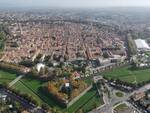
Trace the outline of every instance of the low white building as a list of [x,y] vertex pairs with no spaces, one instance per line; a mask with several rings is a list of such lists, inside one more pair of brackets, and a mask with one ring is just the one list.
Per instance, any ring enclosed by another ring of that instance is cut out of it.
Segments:
[[36,68],[39,73],[41,69],[46,67],[45,66],[45,65],[41,63],[38,63],[36,67]]
[[150,50],[150,48],[148,44],[145,40],[141,39],[136,39],[135,42],[136,46],[138,50]]

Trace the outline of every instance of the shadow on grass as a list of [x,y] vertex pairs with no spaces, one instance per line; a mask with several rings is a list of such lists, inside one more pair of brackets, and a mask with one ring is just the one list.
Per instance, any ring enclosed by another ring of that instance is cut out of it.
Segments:
[[147,67],[143,68],[145,67],[141,68],[143,67],[139,68],[133,65],[132,65],[128,67],[128,70],[132,71],[145,70],[150,68],[145,68]]
[[59,105],[57,102],[52,99],[54,98],[49,97],[51,96],[47,94],[44,90],[41,83],[41,86],[37,88],[37,90],[34,89],[29,85],[22,81],[20,81],[24,86],[25,84],[25,88],[26,87],[30,90],[42,100],[44,104],[45,103],[48,104],[50,107],[54,107],[62,111],[64,108],[60,106]]
[[38,79],[32,76],[28,76],[28,75],[23,78],[29,82],[37,81],[41,84],[45,83],[45,82]]
[[[44,86],[46,82],[44,82],[34,78],[35,77],[30,76],[32,77],[27,76],[29,77],[25,77],[24,80],[26,81],[21,81],[23,84],[35,94],[45,103],[46,103],[51,107],[55,107],[62,110],[62,109],[66,109],[65,108],[60,106],[59,103],[56,102],[53,97],[52,97],[43,89],[43,85]],[[36,89],[38,90],[33,89],[33,87],[31,87],[31,85],[33,81],[38,81],[39,85],[40,86]],[[29,83],[31,84],[28,84]]]
[[49,93],[45,91],[43,87],[39,87],[38,92],[37,92],[40,98],[46,103],[52,107],[55,107],[62,110],[66,108],[64,107],[58,102],[49,94],[47,94]]
[[130,66],[129,65],[128,70],[133,71],[135,71],[140,70],[135,66]]

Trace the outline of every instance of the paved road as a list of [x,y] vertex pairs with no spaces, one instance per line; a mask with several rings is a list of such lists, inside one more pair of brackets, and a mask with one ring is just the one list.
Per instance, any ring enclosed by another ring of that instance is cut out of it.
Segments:
[[0,93],[4,94],[5,95],[6,95],[11,98],[15,101],[15,100],[22,104],[25,108],[32,109],[36,106],[33,105],[23,98],[22,98],[19,96],[18,96],[10,91],[3,88],[4,89],[0,89]]
[[131,96],[129,95],[125,95],[124,97],[120,99],[116,98],[113,98],[109,101],[111,102],[104,105],[104,106],[92,112],[93,113],[98,113],[103,112],[108,113],[112,113],[113,107],[115,104],[122,102],[126,100]]
[[34,105],[25,99],[19,96],[4,88],[2,88],[1,90],[0,88],[0,93],[4,94],[5,95],[6,95],[14,100],[15,101],[19,101],[17,102],[21,103],[21,105],[28,109],[30,111],[36,113],[45,113],[45,111],[43,109],[39,108],[38,108]]
[[9,87],[11,87],[23,77],[26,75],[21,75],[19,76],[11,82],[9,83]]
[[123,96],[125,97],[119,98],[118,98],[113,95],[111,95],[111,98],[109,103],[105,103],[104,105],[99,107],[96,109],[95,109],[89,113],[98,113],[102,112],[107,113],[112,113],[113,107],[115,104],[128,100],[130,96],[134,95],[133,94],[146,91],[150,89],[150,84],[148,84],[130,93],[127,93]]

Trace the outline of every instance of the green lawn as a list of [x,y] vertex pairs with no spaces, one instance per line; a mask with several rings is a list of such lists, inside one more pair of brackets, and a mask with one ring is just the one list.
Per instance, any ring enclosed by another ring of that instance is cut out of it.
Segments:
[[35,79],[24,78],[26,79],[22,79],[21,81],[24,85],[25,86],[31,91],[39,97],[42,101],[46,103],[52,107],[55,107],[60,110],[63,110],[63,108],[59,107],[57,103],[48,95],[43,93],[43,91],[39,88],[42,87],[45,83]]
[[84,112],[88,112],[91,111],[94,107],[95,109],[95,105],[97,107],[103,104],[104,104],[102,98],[99,97],[98,93],[96,93],[96,95],[92,97],[94,98],[90,99],[91,100],[82,107],[82,108]]
[[90,90],[84,95],[74,104],[67,110],[69,113],[76,112],[78,112],[79,109],[81,109],[85,112],[87,112],[93,109],[95,107],[92,107],[96,105],[95,104],[98,106],[99,106],[103,104],[102,98],[99,97],[97,92],[95,88],[93,88]]
[[[100,98],[97,96],[96,95],[97,92],[96,89],[92,89],[89,91],[78,100],[77,102],[67,109],[59,107],[57,103],[51,98],[50,99],[49,95],[43,94],[43,92],[39,90],[39,87],[43,85],[44,85],[44,83],[37,80],[29,79],[23,79],[22,82],[29,88],[34,92],[37,94],[38,94],[38,96],[48,104],[53,107],[55,107],[60,110],[64,112],[68,111],[66,112],[71,113],[78,110],[79,108],[80,110],[80,106],[82,109],[82,105],[84,110],[90,109],[89,108],[89,106],[94,104],[96,104],[92,102],[96,100],[97,100],[96,103],[98,105],[102,104]],[[91,97],[92,99],[88,101],[88,99],[90,99]],[[94,95],[94,99],[93,97]],[[88,103],[90,104],[87,104]],[[83,106],[84,105],[86,106]]]
[[67,111],[70,113],[77,111],[76,112],[81,108],[79,107],[81,107],[86,103],[87,103],[88,100],[95,95],[96,91],[92,89],[90,90],[84,95],[74,104],[71,106],[70,107]]
[[123,104],[118,105],[114,110],[117,112],[115,113],[120,113],[126,110],[127,108],[128,110],[128,106],[127,105],[123,103]]
[[[28,94],[32,96],[36,101],[37,99],[38,104],[40,105],[45,102],[46,103],[52,107],[54,107],[63,112],[66,112],[71,113],[76,111],[77,113],[79,109],[83,109],[84,111],[88,111],[92,109],[95,105],[99,106],[99,105],[103,104],[102,99],[97,94],[97,93],[96,89],[93,88],[90,90],[84,95],[75,103],[70,107],[68,109],[60,107],[50,96],[43,93],[40,89],[41,86],[45,85],[45,83],[35,79],[28,78],[26,77],[17,82],[12,88],[19,90],[22,93]],[[0,84],[6,83],[6,82],[8,83],[15,79],[17,76],[18,75],[14,74],[1,70],[0,71]],[[87,79],[86,82],[90,84],[91,82],[91,80]]]
[[16,74],[11,73],[1,70],[0,71],[0,84],[7,83],[8,83],[15,79],[17,76]]
[[119,91],[115,93],[117,97],[123,97],[125,95],[121,92]]
[[86,84],[91,85],[93,82],[92,78],[85,78],[84,81]]
[[141,82],[150,80],[150,69],[132,69],[131,66],[128,66],[124,67],[116,68],[111,71],[102,73],[102,76],[104,76],[108,78],[119,79],[126,82],[130,83],[134,83],[138,82],[136,83],[141,83]]
[[15,89],[21,91],[22,94],[29,94],[31,96],[36,100],[37,100],[37,101],[40,106],[43,102],[39,97],[38,95],[33,92],[28,88],[20,81],[19,81],[12,87]]
[[101,105],[103,103],[101,98],[99,97],[98,97],[96,89],[93,88],[90,90],[84,95],[74,104],[67,109],[65,108],[63,108],[59,106],[58,105],[50,96],[43,93],[39,88],[40,87],[43,85],[44,85],[44,83],[34,79],[25,78],[23,79],[15,84],[15,85],[12,87],[17,89],[19,90],[23,93],[27,93],[32,96],[37,100],[39,104],[44,103],[44,102],[48,104],[52,107],[54,107],[63,112],[67,112],[70,113],[80,110],[78,109],[83,109],[85,111],[91,110],[92,109],[91,106],[93,107],[96,103],[96,105]]

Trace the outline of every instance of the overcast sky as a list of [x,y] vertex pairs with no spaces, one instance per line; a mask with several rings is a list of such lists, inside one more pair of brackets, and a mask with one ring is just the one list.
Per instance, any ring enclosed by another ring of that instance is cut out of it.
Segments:
[[25,7],[29,6],[27,7],[97,7],[118,6],[150,6],[150,0],[0,0],[0,6],[3,7],[1,6],[6,7],[4,6],[10,7],[8,6],[13,7],[17,7],[15,6],[20,7],[25,6]]

